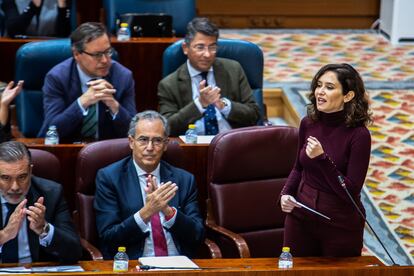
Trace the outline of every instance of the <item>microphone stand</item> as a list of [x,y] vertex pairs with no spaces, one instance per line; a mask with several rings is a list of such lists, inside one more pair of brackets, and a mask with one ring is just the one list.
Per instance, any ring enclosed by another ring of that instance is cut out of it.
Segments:
[[394,260],[391,255],[386,248],[366,218],[358,206],[346,187],[345,182],[342,176],[338,175],[338,180],[340,184],[345,191],[348,196],[360,215],[364,220],[366,222],[370,229],[374,234],[376,238],[381,245],[384,250],[392,262],[393,264],[393,266],[400,266]]

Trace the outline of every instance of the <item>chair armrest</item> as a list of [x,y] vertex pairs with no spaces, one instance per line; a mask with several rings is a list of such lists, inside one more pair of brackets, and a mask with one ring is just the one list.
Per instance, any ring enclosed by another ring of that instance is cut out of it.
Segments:
[[94,246],[86,240],[84,238],[80,238],[82,248],[86,250],[89,254],[92,260],[94,261],[99,260],[103,260],[103,257],[100,251]]
[[220,249],[217,244],[213,241],[207,238],[204,241],[205,246],[209,249],[210,256],[212,259],[221,258],[222,258],[221,250]]
[[207,213],[206,224],[205,222],[207,228],[214,233],[225,237],[233,241],[233,242],[237,249],[239,253],[240,258],[250,258],[250,251],[246,242],[242,236],[227,229],[216,224],[213,214],[211,206],[211,203],[209,199],[207,199],[207,209],[208,209]]

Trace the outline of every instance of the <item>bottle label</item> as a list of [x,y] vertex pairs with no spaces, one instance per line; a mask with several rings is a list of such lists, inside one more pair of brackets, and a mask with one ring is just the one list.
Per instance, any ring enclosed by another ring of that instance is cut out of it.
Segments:
[[289,260],[279,260],[278,264],[278,268],[292,268],[293,266],[293,262]]
[[120,260],[116,260],[115,262],[114,260],[113,267],[113,271],[116,272],[123,272],[128,271],[128,261]]

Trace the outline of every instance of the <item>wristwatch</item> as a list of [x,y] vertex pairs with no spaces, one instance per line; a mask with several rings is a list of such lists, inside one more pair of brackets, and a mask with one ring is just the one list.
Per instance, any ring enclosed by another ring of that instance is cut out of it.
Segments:
[[45,238],[48,234],[50,229],[50,226],[48,222],[46,222],[43,228],[42,232],[39,236],[40,240],[41,239]]
[[225,98],[221,98],[220,100],[224,106],[225,107],[229,106],[228,105],[226,100],[223,99]]

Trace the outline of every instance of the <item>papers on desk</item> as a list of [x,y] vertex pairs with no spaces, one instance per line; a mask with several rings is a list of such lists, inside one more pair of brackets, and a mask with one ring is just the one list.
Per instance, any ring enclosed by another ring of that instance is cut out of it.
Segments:
[[73,265],[69,266],[48,266],[36,267],[26,268],[22,266],[18,267],[14,267],[6,268],[7,267],[0,268],[0,274],[21,273],[39,273],[60,272],[84,272],[84,270],[81,266],[77,265]]
[[[212,140],[215,136],[216,135],[198,135],[197,138],[197,144],[210,144]],[[182,135],[178,137],[185,143],[186,142],[185,137],[186,136]]]
[[151,270],[171,270],[196,269],[200,269],[198,265],[191,261],[188,257],[184,256],[164,256],[160,257],[142,257],[138,259],[138,261],[140,265],[149,266]]

